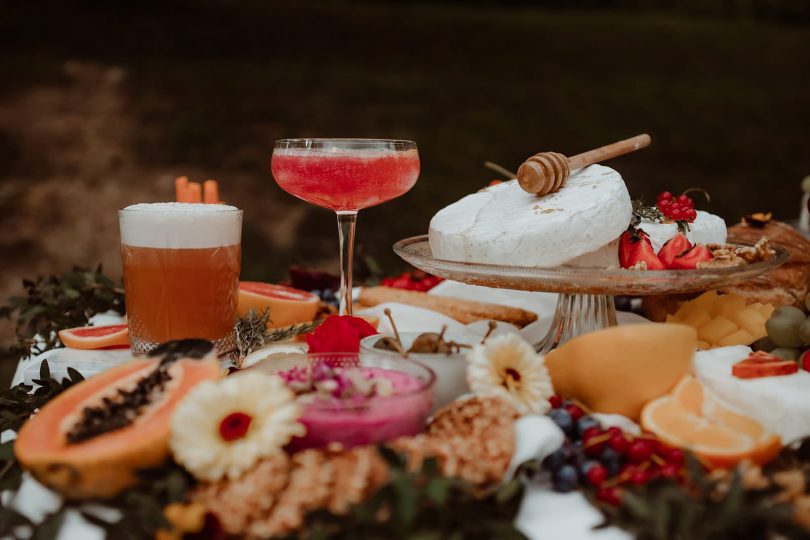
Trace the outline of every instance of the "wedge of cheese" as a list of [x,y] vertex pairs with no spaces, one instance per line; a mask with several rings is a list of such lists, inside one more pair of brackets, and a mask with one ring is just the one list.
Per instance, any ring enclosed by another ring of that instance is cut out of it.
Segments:
[[515,180],[492,186],[464,198],[439,211],[431,220],[429,234],[430,246],[435,257],[447,260],[519,266],[551,267],[563,264],[581,255],[595,251],[615,239],[627,228],[632,216],[631,200],[623,179],[615,170],[599,165],[592,165],[572,173],[564,187],[554,193],[541,197],[524,192]]

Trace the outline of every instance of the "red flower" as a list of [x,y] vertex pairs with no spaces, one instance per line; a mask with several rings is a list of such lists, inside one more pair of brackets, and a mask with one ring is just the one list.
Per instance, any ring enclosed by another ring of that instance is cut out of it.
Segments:
[[306,338],[310,353],[358,353],[360,348],[360,341],[364,338],[378,333],[375,328],[362,318],[347,316],[330,316],[311,333]]

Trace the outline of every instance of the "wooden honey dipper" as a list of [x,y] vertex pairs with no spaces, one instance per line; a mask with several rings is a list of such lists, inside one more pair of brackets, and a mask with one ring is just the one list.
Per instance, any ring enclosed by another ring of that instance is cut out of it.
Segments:
[[519,168],[517,172],[517,179],[522,189],[527,192],[541,196],[554,192],[561,188],[567,180],[571,171],[650,146],[651,139],[648,134],[641,134],[625,140],[620,141],[567,158],[562,154],[554,152],[544,152],[536,154],[525,161]]

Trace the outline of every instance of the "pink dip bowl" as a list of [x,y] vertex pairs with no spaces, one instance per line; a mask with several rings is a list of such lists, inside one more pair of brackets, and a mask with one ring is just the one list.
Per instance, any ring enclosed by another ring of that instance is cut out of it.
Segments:
[[388,441],[399,437],[415,435],[424,431],[426,420],[433,407],[435,375],[430,368],[409,360],[377,354],[365,353],[331,353],[295,356],[277,360],[272,363],[274,371],[281,372],[297,367],[310,367],[324,361],[329,367],[358,367],[366,374],[390,379],[395,393],[389,396],[357,397],[348,400],[322,399],[306,404],[301,419],[307,430],[307,434],[292,441],[288,448],[293,451],[311,448],[321,448],[333,443],[340,443],[345,448]]

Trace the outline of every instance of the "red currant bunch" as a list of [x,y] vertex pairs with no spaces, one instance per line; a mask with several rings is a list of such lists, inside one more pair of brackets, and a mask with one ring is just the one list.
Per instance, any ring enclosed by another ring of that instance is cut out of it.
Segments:
[[694,200],[684,193],[676,197],[670,192],[666,191],[659,194],[657,200],[657,207],[666,217],[675,221],[685,221],[689,223],[694,222],[697,216]]

